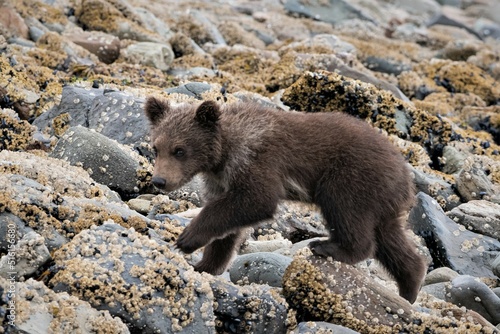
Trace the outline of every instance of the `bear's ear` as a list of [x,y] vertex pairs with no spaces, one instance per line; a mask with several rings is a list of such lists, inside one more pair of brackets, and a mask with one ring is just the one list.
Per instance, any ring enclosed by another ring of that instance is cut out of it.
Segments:
[[144,108],[145,113],[152,125],[157,125],[165,115],[169,112],[170,108],[168,101],[156,98],[157,97],[149,97],[146,101]]
[[195,120],[202,126],[208,128],[214,128],[217,124],[220,115],[220,111],[219,107],[217,103],[213,101],[205,101],[197,108],[196,113]]

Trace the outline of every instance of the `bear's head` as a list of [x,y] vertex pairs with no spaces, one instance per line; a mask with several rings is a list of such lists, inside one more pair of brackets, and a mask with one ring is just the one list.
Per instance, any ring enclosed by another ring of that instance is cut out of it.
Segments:
[[213,101],[206,101],[198,106],[185,104],[173,107],[166,101],[150,96],[146,101],[144,109],[151,126],[151,143],[156,155],[152,182],[157,188],[167,191],[175,190],[191,180],[196,174],[213,169],[219,162],[221,158],[221,136],[219,124],[220,110],[218,105]]

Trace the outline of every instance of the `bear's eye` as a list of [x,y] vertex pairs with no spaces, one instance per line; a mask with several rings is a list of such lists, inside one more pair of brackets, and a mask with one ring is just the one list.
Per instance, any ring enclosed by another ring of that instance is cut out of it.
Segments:
[[185,154],[185,150],[181,148],[175,148],[173,152],[173,155],[178,158],[183,157]]

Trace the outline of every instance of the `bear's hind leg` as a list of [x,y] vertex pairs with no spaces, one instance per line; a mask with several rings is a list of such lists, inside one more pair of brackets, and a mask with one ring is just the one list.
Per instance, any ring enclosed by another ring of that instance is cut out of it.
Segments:
[[244,240],[245,229],[241,230],[228,235],[221,239],[215,239],[203,249],[203,259],[194,266],[195,270],[199,272],[206,272],[215,275],[219,275],[223,273],[231,260],[237,248]]
[[397,282],[400,296],[412,303],[416,300],[420,287],[420,285],[426,272],[426,266],[423,259],[416,251],[416,246],[406,235],[402,224],[399,218],[392,218],[387,221],[383,221],[376,230],[377,245],[376,246],[375,258],[382,263],[382,264]]
[[334,192],[329,190],[328,186],[325,185],[316,192],[315,202],[321,209],[322,214],[331,236],[328,240],[316,241],[310,243],[310,247],[313,253],[326,257],[330,256],[334,259],[349,264],[354,264],[373,256],[375,250],[374,221],[370,213],[363,212],[356,207],[355,201],[344,196],[337,198],[333,197]]

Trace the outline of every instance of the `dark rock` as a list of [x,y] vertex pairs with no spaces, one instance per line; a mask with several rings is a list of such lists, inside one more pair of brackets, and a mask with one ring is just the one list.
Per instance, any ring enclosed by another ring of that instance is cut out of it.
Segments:
[[266,284],[273,287],[282,287],[282,278],[286,268],[292,261],[292,259],[286,256],[274,253],[266,252],[258,252],[237,256],[233,262],[229,270],[231,280],[234,284],[241,280],[245,283],[249,283]]
[[436,201],[424,193],[420,192],[417,196],[417,203],[410,212],[409,217],[409,223],[415,233],[424,238],[433,258],[435,268],[443,266],[449,267],[461,274],[465,274],[477,276],[494,277],[491,266],[492,259],[495,258],[500,251],[500,242],[492,238],[483,236],[466,230],[462,225],[459,225],[445,215],[443,211]]
[[107,64],[111,64],[119,57],[120,53],[120,41],[118,37],[108,34],[102,32],[92,31],[91,32],[85,31],[80,32],[70,33],[66,35],[72,42],[83,47],[92,53],[98,56],[99,60]]
[[500,323],[500,298],[485,284],[473,277],[469,276],[459,276],[451,281],[451,285],[447,290],[447,296],[446,300],[460,306],[464,306],[468,309],[475,311],[481,315],[487,320],[495,325]]
[[57,143],[50,156],[68,161],[71,165],[79,165],[89,172],[92,178],[98,182],[107,186],[111,189],[116,191],[124,197],[129,197],[139,193],[151,191],[152,186],[146,179],[150,173],[144,165],[146,162],[142,159],[142,165],[137,153],[133,152],[130,148],[123,146],[101,134],[83,127],[77,126],[69,129],[66,133]]
[[216,307],[214,311],[215,316],[220,324],[217,326],[218,332],[229,333],[286,333],[287,304],[277,291],[267,286],[261,286],[257,289],[250,287],[240,287],[218,280],[214,280],[211,284],[215,300]]
[[440,206],[446,210],[451,210],[461,204],[460,197],[456,193],[454,189],[451,184],[438,175],[434,175],[423,172],[413,167],[412,166],[412,170],[414,175],[414,182],[418,191],[426,194],[437,200]]

